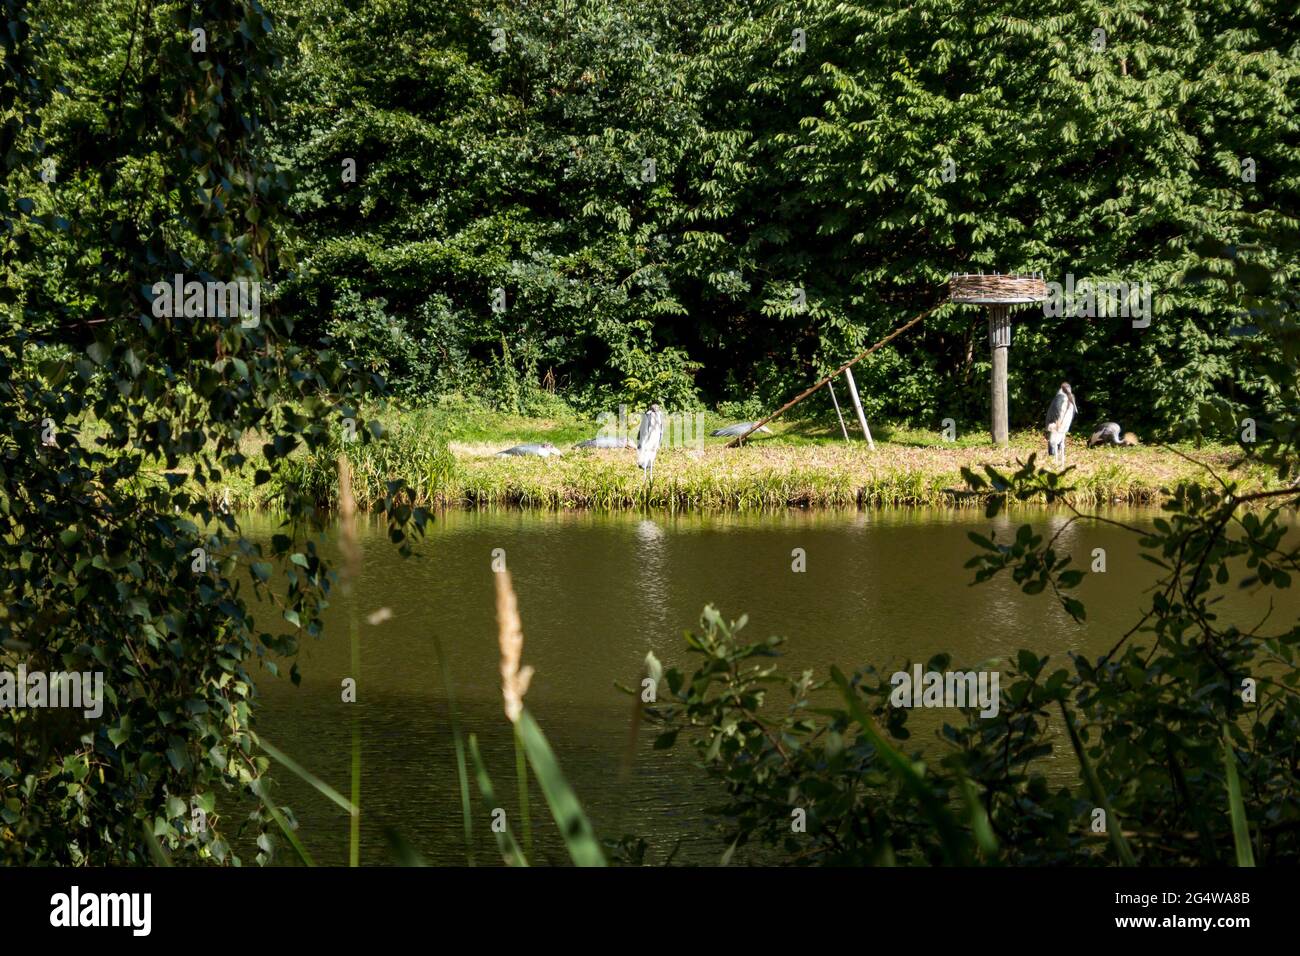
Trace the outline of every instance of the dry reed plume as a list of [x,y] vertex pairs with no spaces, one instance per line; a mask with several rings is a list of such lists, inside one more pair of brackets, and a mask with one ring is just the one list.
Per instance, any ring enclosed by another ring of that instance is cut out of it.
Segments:
[[516,597],[508,570],[496,573],[496,601],[501,657],[500,668],[502,680],[502,691],[506,716],[513,723],[517,722],[522,711],[523,700],[534,672],[531,666],[521,666],[523,635]]

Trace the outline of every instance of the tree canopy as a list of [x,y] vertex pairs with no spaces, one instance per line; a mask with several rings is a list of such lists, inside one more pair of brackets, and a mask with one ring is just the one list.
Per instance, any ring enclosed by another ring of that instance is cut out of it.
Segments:
[[[1205,236],[1235,243],[1247,228],[1288,228],[1296,222],[1297,64],[1294,9],[1279,3],[921,3],[646,4],[593,0],[449,6],[436,17],[418,3],[278,2],[299,40],[287,59],[279,145],[300,174],[291,202],[301,231],[302,270],[286,288],[286,307],[303,315],[303,328],[330,328],[412,395],[488,385],[503,361],[534,382],[550,372],[578,405],[607,408],[618,398],[691,403],[784,398],[941,297],[951,271],[1041,271],[1047,279],[1150,283],[1153,316],[1141,329],[1122,317],[1055,317],[1024,309],[1015,322],[1011,403],[1019,425],[1032,424],[1063,377],[1099,415],[1137,421],[1155,435],[1196,424],[1198,402],[1223,394],[1248,407],[1266,400],[1240,349],[1245,325],[1209,288],[1183,282]],[[934,426],[942,416],[980,420],[985,403],[986,333],[978,310],[946,306],[917,333],[871,359],[862,372],[870,413]],[[1289,273],[1295,264],[1265,257],[1260,266]],[[344,160],[356,161],[356,182],[343,182]]]

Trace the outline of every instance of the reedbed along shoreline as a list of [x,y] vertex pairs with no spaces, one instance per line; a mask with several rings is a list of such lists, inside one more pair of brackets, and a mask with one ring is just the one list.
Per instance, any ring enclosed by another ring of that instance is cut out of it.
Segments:
[[[364,446],[349,450],[357,506],[367,510],[383,499],[391,480],[403,479],[418,506],[448,508],[508,507],[555,510],[657,510],[673,512],[728,512],[758,510],[905,507],[977,508],[989,501],[990,492],[969,487],[961,472],[964,467],[984,476],[986,465],[1007,475],[1042,449],[1026,444],[1007,448],[882,446],[873,452],[861,448],[752,445],[742,449],[669,450],[661,454],[652,481],[646,481],[626,451],[579,451],[551,458],[499,457],[482,448],[453,447],[434,458],[371,455]],[[1155,506],[1170,498],[1180,483],[1218,488],[1217,475],[1238,483],[1241,492],[1268,487],[1269,475],[1256,465],[1233,466],[1232,449],[1216,449],[1195,460],[1166,448],[1147,447],[1112,451],[1078,450],[1065,477],[1068,503],[1089,507],[1117,505]],[[299,459],[292,479],[328,510],[336,505],[337,467],[335,455]],[[275,509],[278,495],[274,483],[256,488],[231,488],[228,506],[252,510]],[[1043,508],[1042,501],[1013,504]]]

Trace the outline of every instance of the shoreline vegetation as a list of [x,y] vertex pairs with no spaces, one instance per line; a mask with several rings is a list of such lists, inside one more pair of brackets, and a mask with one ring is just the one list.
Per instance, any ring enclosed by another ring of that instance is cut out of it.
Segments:
[[[775,422],[772,436],[760,436],[738,449],[724,448],[727,440],[706,434],[729,420],[708,413],[703,448],[663,448],[658,457],[653,485],[646,487],[632,450],[590,450],[571,447],[597,430],[590,421],[483,414],[452,420],[437,408],[376,415],[387,427],[383,441],[338,441],[318,454],[296,454],[271,481],[255,487],[249,474],[233,476],[219,494],[233,510],[274,510],[285,481],[307,488],[321,507],[333,510],[337,503],[337,455],[344,450],[352,463],[357,504],[365,511],[384,496],[389,480],[404,479],[420,506],[617,510],[647,508],[675,511],[733,511],[792,508],[953,507],[983,506],[989,494],[971,489],[961,474],[964,467],[982,474],[985,464],[1007,472],[1037,452],[1039,464],[1045,462],[1045,440],[1033,432],[1014,433],[1007,448],[994,448],[982,432],[948,443],[939,432],[881,427],[873,452],[860,437],[846,443],[840,434],[799,422]],[[1272,487],[1272,473],[1254,462],[1234,467],[1242,452],[1233,446],[1149,445],[1127,448],[1086,448],[1086,435],[1071,436],[1067,454],[1068,484],[1075,489],[1066,499],[1076,505],[1159,505],[1182,482],[1216,487],[1216,475],[1239,484],[1243,493]],[[524,442],[551,442],[564,454],[551,458],[497,456],[496,452]],[[256,456],[259,442],[249,442],[250,457]]]

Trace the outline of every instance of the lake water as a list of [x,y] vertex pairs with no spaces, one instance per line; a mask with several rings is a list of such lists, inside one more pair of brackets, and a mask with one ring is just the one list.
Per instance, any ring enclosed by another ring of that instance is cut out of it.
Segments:
[[[355,588],[361,620],[361,664],[357,704],[341,702],[340,681],[351,675],[346,599],[338,593],[327,617],[327,637],[303,645],[301,686],[264,674],[257,725],[264,737],[347,795],[353,714],[362,728],[362,863],[392,863],[384,828],[394,828],[431,864],[465,863],[453,742],[432,637],[436,632],[446,648],[466,732],[477,732],[502,806],[517,825],[512,737],[500,701],[492,553],[502,548],[515,583],[525,636],[524,661],[537,669],[527,700],[601,837],[635,832],[651,845],[650,861],[659,862],[676,846],[675,862],[716,862],[724,849],[703,811],[720,794],[695,765],[683,739],[672,752],[651,751],[653,730],[645,728],[630,779],[619,779],[632,702],[613,685],[636,683],[647,650],[668,666],[693,667],[681,637],[711,602],[729,619],[748,614],[748,637],[785,636],[785,668],[795,674],[808,667],[824,678],[833,662],[847,672],[869,663],[889,672],[946,650],[960,669],[1028,647],[1065,665],[1068,650],[1101,655],[1135,622],[1156,569],[1137,557],[1136,536],[1106,525],[1077,522],[1057,543],[1087,570],[1095,548],[1106,549],[1107,573],[1089,573],[1076,593],[1087,605],[1087,624],[1076,624],[1050,595],[1027,597],[1006,577],[975,587],[963,565],[976,551],[966,533],[996,531],[1004,540],[1025,520],[1052,534],[1068,515],[1040,510],[988,521],[980,510],[901,510],[674,516],[517,511],[441,513],[415,558],[402,560],[377,524],[363,526],[364,573]],[[338,808],[283,769],[276,769],[280,798],[297,812],[302,840],[320,863],[347,863],[348,819]],[[540,793],[533,791],[532,812],[538,863],[567,861]],[[479,864],[500,862],[474,789]],[[1249,595],[1235,595],[1223,610],[1227,617],[1258,618]],[[272,518],[248,516],[245,532],[269,540]],[[1121,509],[1106,514],[1140,525],[1157,512]],[[364,617],[384,606],[393,617],[375,627]],[[795,547],[806,553],[806,572],[791,571]]]

